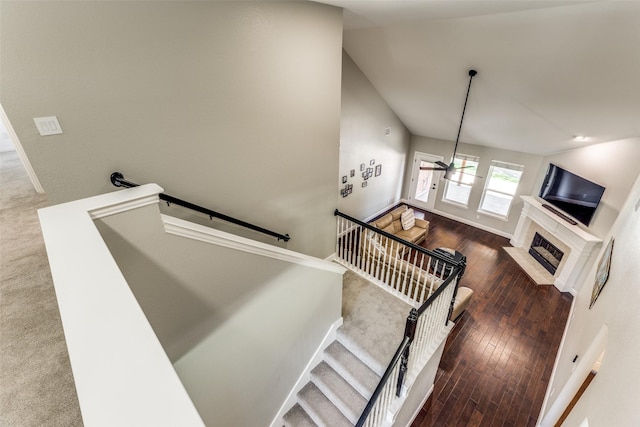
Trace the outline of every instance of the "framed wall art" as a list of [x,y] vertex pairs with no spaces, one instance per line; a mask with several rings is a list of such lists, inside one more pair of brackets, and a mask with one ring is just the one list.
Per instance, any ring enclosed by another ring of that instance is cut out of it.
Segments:
[[353,184],[345,184],[345,186],[344,187],[340,189],[340,193],[343,198],[348,196],[349,195],[353,192]]
[[589,309],[592,307],[598,298],[604,286],[608,280],[611,264],[612,254],[614,242],[614,238],[612,236],[599,262],[594,285],[591,298]]

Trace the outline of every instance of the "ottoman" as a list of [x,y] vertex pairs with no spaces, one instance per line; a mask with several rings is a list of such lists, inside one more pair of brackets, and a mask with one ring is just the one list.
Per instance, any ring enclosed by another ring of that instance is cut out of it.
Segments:
[[462,314],[468,305],[474,292],[472,289],[462,286],[458,288],[458,290],[455,299],[453,308],[450,319],[454,321]]

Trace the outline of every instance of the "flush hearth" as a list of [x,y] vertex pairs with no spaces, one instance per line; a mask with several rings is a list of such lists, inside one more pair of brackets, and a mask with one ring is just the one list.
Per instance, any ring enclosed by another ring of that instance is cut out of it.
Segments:
[[562,251],[538,233],[536,231],[529,250],[529,254],[548,271],[553,275],[555,274],[565,252]]

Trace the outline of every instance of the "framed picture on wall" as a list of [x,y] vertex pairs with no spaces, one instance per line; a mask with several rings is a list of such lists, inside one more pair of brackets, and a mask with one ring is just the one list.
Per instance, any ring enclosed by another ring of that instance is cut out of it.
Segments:
[[342,183],[346,183],[347,181],[347,177],[346,175],[342,177]]
[[376,177],[380,175],[381,175],[381,169],[382,165],[380,164],[379,164],[375,166],[375,175]]
[[365,163],[362,163],[360,166],[360,171],[364,171],[365,169]]
[[614,243],[614,239],[612,236],[599,262],[594,285],[591,298],[589,309],[592,307],[598,298],[604,286],[608,280],[611,265],[612,253]]
[[354,177],[355,175],[355,169],[352,169],[350,172],[350,177]]

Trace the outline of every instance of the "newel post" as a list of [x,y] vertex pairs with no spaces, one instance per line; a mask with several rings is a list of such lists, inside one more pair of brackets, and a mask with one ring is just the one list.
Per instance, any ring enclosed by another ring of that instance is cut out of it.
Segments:
[[405,328],[405,336],[409,341],[402,354],[401,358],[396,392],[396,396],[400,398],[405,376],[408,369],[408,362],[411,345],[414,339],[417,326],[418,312],[414,307],[407,318]]
[[459,264],[460,270],[458,273],[456,280],[453,296],[451,300],[449,308],[445,322],[445,326],[447,326],[454,309],[455,301],[458,290],[460,283],[460,281],[465,272],[466,268],[466,258],[463,258]]

